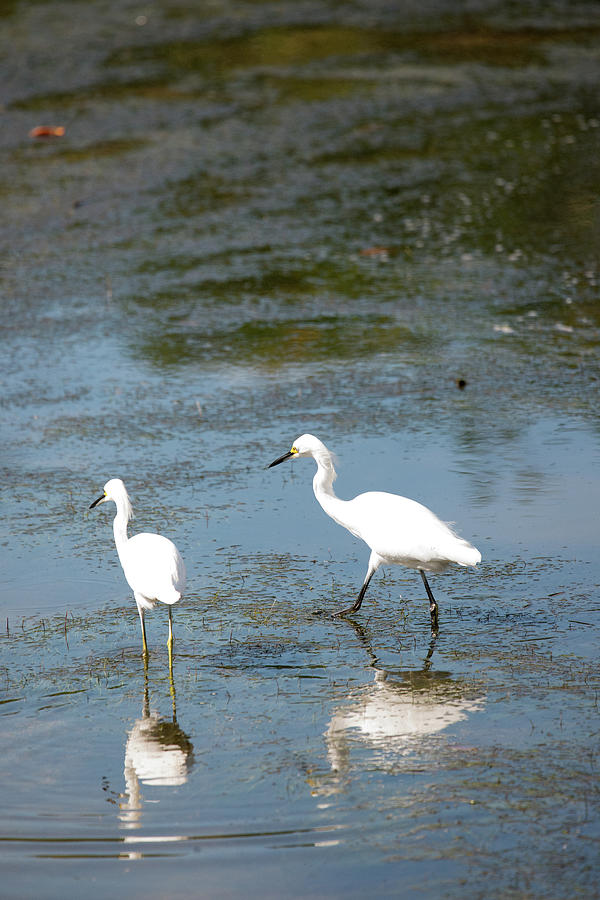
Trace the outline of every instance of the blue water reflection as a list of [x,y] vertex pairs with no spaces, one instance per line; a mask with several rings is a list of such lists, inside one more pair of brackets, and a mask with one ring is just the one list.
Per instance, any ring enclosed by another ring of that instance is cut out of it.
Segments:
[[144,800],[143,785],[150,788],[179,787],[186,783],[194,763],[193,746],[188,736],[180,727],[177,720],[175,686],[172,676],[169,680],[172,704],[172,719],[168,720],[151,710],[147,670],[144,679],[144,694],[142,716],[135,721],[128,734],[125,751],[124,771],[125,785],[124,799],[119,802],[119,819],[123,827],[129,829],[139,828],[143,823],[143,810],[145,802],[159,803],[160,797],[152,790],[152,800]]
[[[397,769],[404,757],[415,759],[432,757],[432,737],[466,719],[470,715],[485,709],[485,697],[480,689],[467,681],[455,681],[448,672],[435,670],[434,657],[437,638],[433,638],[421,668],[388,671],[383,667],[374,650],[369,629],[356,623],[351,623],[361,644],[368,656],[373,675],[373,683],[351,690],[341,703],[336,704],[325,734],[328,759],[336,779],[327,781],[327,792],[343,789],[344,780],[355,766],[374,765],[382,769]],[[356,762],[353,761],[353,750],[359,750]]]

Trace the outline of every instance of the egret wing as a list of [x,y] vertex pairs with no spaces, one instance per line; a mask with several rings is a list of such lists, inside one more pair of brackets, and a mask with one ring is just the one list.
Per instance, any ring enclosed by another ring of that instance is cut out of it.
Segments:
[[350,530],[365,541],[383,560],[415,568],[423,567],[430,571],[443,571],[450,562],[458,562],[463,565],[475,563],[462,561],[463,547],[475,549],[454,534],[451,528],[426,507],[416,501],[398,495],[382,492],[368,492],[358,496],[347,504]]
[[186,575],[182,557],[172,541],[160,534],[142,533],[131,538],[127,545],[127,555],[124,561],[124,569],[127,580],[133,590],[152,600],[159,600],[165,603],[176,603],[185,589]]

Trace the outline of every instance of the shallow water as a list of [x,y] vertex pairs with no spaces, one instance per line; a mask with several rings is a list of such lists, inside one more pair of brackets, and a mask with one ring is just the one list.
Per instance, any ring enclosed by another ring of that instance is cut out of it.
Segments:
[[[600,19],[596,3],[561,7],[479,4],[463,17],[450,5],[215,2],[202,6],[87,3],[3,4],[0,37],[7,70],[0,135],[2,216],[2,592],[0,596],[0,765],[4,799],[0,823],[5,897],[122,893],[145,897],[230,896],[585,897],[598,894],[598,553],[598,239]],[[324,615],[348,603],[363,579],[369,551],[324,515],[311,495],[311,462],[265,469],[303,431],[314,432],[339,454],[339,496],[382,487],[423,500],[482,550],[481,567],[431,579],[440,607],[441,634],[432,643],[427,605],[417,573],[398,569],[378,573],[354,623]],[[138,513],[133,528],[159,530],[175,539],[189,567],[189,591],[175,612],[174,680],[168,675],[166,609],[148,615],[149,666],[143,670],[137,614],[116,559],[107,507],[86,511],[106,479],[122,476]],[[65,125],[62,138],[28,138],[37,125]]]

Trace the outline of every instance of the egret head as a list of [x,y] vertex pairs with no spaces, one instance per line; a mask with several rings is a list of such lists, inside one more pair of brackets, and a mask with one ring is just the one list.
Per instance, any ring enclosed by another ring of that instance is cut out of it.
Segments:
[[91,509],[103,502],[114,501],[118,508],[123,507],[128,519],[133,518],[133,511],[125,485],[121,479],[111,479],[104,486],[103,494],[90,504]]
[[268,467],[272,467],[292,458],[311,456],[314,458],[325,455],[330,458],[330,453],[322,442],[312,434],[303,434],[294,441],[291,450],[272,462]]

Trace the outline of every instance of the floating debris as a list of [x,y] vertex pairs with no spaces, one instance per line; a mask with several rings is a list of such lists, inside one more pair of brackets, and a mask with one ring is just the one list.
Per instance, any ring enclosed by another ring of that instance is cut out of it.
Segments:
[[389,257],[389,248],[381,246],[374,246],[372,247],[365,248],[360,251],[360,255],[365,257],[382,259],[383,260],[387,260]]
[[36,139],[41,138],[61,137],[65,135],[65,126],[36,126],[29,131],[29,137]]

